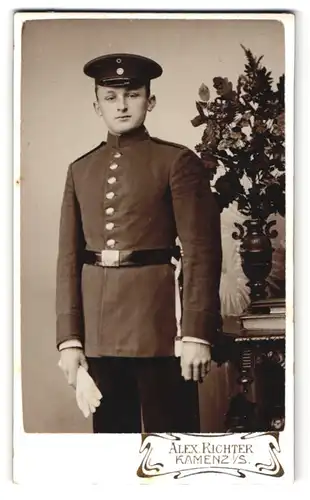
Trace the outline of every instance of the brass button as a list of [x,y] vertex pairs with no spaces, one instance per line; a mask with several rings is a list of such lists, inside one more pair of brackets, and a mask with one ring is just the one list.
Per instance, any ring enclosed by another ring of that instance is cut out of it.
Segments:
[[112,163],[109,168],[112,170],[114,170],[118,168],[118,164],[116,163]]
[[111,230],[113,229],[115,224],[111,222],[109,223],[107,223],[105,227],[106,227],[107,230]]
[[121,153],[120,152],[116,152],[113,156],[115,157],[113,158],[120,158],[121,157]]
[[113,207],[108,207],[105,211],[107,215],[112,215],[115,211]]
[[110,200],[114,198],[115,194],[114,192],[107,192],[106,194],[106,198]]
[[115,183],[116,182],[116,178],[114,177],[110,177],[109,179],[108,177],[108,182],[110,185]]
[[109,239],[107,242],[107,246],[112,248],[113,247],[114,247],[116,242],[115,241],[114,239]]

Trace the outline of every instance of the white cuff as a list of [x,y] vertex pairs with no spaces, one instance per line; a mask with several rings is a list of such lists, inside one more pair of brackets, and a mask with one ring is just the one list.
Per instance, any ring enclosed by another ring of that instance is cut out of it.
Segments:
[[83,347],[81,342],[77,339],[71,339],[73,340],[68,340],[61,343],[58,348],[59,351],[63,350],[63,349],[76,347],[77,348],[81,348]]
[[182,337],[182,341],[185,342],[192,342],[199,343],[211,346],[210,342],[206,341],[206,340],[194,337],[187,336],[183,336],[185,337]]

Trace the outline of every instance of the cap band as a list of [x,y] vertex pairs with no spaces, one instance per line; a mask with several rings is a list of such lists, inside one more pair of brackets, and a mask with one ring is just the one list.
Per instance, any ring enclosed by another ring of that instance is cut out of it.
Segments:
[[97,79],[95,80],[96,84],[100,86],[123,87],[137,87],[135,88],[141,87],[150,83],[150,81],[144,81],[136,79],[124,78],[109,78],[105,79]]

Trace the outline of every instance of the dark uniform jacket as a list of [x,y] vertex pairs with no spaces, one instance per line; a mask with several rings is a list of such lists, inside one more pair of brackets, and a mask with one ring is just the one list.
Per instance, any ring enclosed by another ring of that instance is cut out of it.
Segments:
[[105,249],[136,250],[168,248],[175,245],[175,240],[178,235],[184,252],[183,261],[184,280],[182,334],[214,342],[219,318],[219,288],[221,269],[220,214],[211,192],[207,173],[199,158],[188,148],[150,137],[145,128],[141,128],[119,137],[108,134],[107,141],[70,165],[67,175],[61,211],[56,298],[57,320],[57,344],[70,339],[80,339],[88,356],[127,356],[144,357],[173,355],[174,337],[176,333],[174,267],[169,264],[132,267],[104,268],[83,263],[83,249],[98,251]]

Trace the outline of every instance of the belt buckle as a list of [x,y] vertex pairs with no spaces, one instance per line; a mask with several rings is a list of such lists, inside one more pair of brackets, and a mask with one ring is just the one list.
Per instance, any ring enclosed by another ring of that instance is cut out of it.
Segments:
[[120,251],[118,250],[102,250],[101,253],[101,265],[105,267],[119,267],[120,265]]

